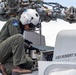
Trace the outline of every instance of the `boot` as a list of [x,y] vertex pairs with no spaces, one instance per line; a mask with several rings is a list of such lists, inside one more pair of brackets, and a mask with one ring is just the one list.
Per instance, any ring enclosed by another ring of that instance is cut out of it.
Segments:
[[27,69],[19,68],[21,67],[17,66],[13,68],[12,72],[14,73],[25,74],[33,72],[32,71]]

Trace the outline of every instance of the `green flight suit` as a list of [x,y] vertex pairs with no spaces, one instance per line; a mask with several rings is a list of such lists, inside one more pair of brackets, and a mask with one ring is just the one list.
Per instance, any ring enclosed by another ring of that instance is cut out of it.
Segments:
[[8,73],[11,73],[12,67],[15,66],[25,63],[26,63],[27,68],[28,67],[31,67],[32,65],[32,59],[26,55],[24,47],[24,40],[22,34],[20,34],[21,32],[20,24],[18,19],[16,18],[11,18],[11,19],[7,21],[5,25],[3,27],[0,34],[0,62],[4,64],[5,64],[6,69]]

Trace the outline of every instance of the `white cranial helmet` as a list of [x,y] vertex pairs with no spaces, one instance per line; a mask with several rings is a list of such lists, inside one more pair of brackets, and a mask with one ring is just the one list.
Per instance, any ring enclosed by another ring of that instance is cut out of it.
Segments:
[[21,15],[20,20],[23,25],[30,24],[32,24],[36,26],[39,22],[40,21],[40,17],[38,13],[37,14],[36,10],[32,9],[26,9]]

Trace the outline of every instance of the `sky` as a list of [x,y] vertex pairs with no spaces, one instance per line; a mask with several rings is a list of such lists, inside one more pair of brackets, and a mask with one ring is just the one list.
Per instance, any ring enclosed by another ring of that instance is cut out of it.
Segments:
[[76,0],[43,0],[46,2],[56,2],[64,6],[70,7],[71,6],[76,6]]
[[[76,23],[71,24],[62,20],[58,19],[56,20],[58,21],[52,21],[45,23],[47,22],[42,22],[42,35],[46,36],[45,37],[46,45],[49,46],[55,46],[56,38],[57,34],[62,30],[75,29],[76,29]],[[55,2],[56,4],[56,2],[62,5],[63,6],[69,7],[72,6],[76,7],[76,0],[43,0],[46,2]],[[0,21],[0,29],[1,29],[5,22]]]

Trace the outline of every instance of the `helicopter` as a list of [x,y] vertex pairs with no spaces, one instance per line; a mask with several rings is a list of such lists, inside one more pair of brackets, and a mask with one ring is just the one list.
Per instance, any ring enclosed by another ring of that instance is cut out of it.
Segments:
[[31,8],[31,9],[35,9],[40,15],[41,21],[49,22],[49,21],[53,20],[57,20],[57,18],[62,19],[65,21],[69,22],[70,23],[75,23],[76,21],[76,8],[72,6],[68,8],[68,7],[63,6],[58,3],[50,2],[45,2],[42,0],[0,0],[0,20],[3,21],[7,21],[9,18],[17,16],[21,16],[20,15],[23,10]]

